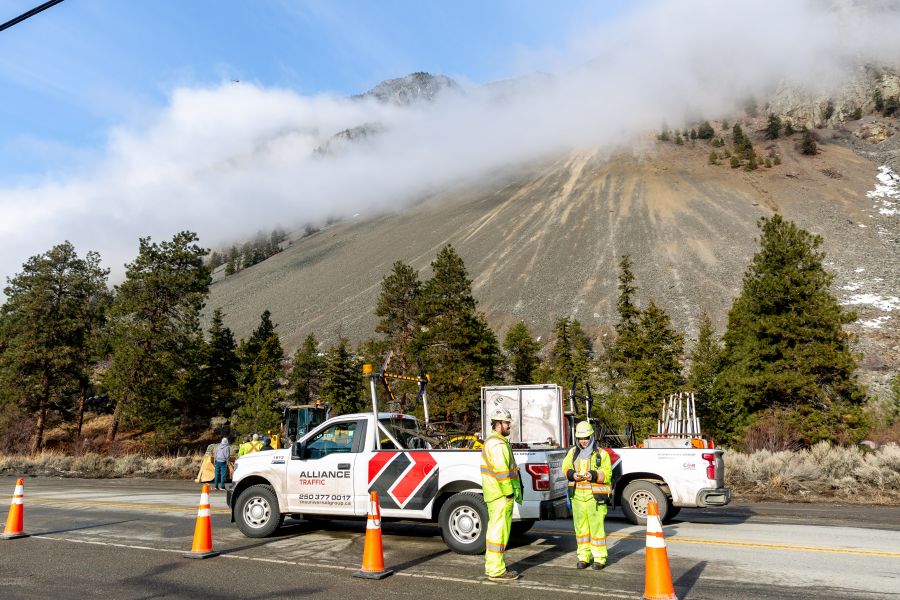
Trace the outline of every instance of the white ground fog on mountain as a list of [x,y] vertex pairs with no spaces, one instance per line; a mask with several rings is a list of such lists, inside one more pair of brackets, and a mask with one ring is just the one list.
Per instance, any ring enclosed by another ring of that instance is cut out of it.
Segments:
[[[727,6],[711,0],[639,3],[618,20],[585,30],[561,49],[527,53],[517,71],[552,67],[553,75],[441,94],[435,102],[401,108],[371,99],[351,100],[324,95],[304,97],[293,91],[246,83],[173,90],[169,103],[148,121],[123,124],[108,133],[105,150],[95,163],[76,175],[47,174],[41,183],[0,187],[0,275],[12,275],[28,257],[69,238],[80,252],[97,249],[118,278],[124,262],[133,258],[139,237],[167,238],[182,228],[196,230],[205,245],[215,246],[279,225],[290,227],[356,213],[370,215],[386,209],[401,211],[423,197],[514,165],[555,156],[581,147],[611,150],[631,145],[639,135],[665,122],[676,126],[689,119],[727,115],[749,96],[763,97],[785,81],[813,91],[828,90],[865,61],[890,62],[900,55],[900,17],[896,2],[777,2],[770,0]],[[324,159],[313,151],[339,131],[366,123],[380,123],[385,132]]]

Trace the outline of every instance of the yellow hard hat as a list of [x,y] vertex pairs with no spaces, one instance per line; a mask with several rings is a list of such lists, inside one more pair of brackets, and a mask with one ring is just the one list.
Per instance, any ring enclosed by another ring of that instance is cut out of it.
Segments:
[[594,429],[590,423],[586,421],[581,421],[583,422],[578,423],[575,430],[575,438],[590,438],[594,433]]

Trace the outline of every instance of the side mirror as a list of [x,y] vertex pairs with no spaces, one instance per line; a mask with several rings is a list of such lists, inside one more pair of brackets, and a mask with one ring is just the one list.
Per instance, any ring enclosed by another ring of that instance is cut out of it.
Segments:
[[295,442],[292,447],[292,458],[302,460],[308,457],[307,454],[308,454],[306,444],[299,442]]

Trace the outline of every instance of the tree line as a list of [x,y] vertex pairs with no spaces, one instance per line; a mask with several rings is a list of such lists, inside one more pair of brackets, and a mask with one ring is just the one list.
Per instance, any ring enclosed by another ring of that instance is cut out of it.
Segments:
[[[325,400],[336,414],[366,410],[370,403],[360,368],[365,361],[379,366],[388,350],[396,351],[389,370],[413,375],[421,358],[430,376],[429,399],[431,420],[470,430],[476,429],[481,385],[557,382],[567,388],[574,379],[592,384],[595,416],[614,429],[629,426],[640,436],[653,432],[663,396],[677,391],[694,390],[704,427],[717,441],[735,445],[752,436],[776,436],[775,444],[809,444],[826,439],[850,444],[866,434],[865,391],[855,380],[855,362],[844,326],[856,318],[829,293],[832,277],[823,267],[822,239],[777,216],[760,219],[760,248],[744,274],[742,290],[731,307],[724,335],[718,337],[708,314],[699,314],[699,337],[688,346],[664,309],[651,299],[641,306],[631,257],[620,257],[615,327],[598,345],[575,317],[558,316],[550,343],[544,349],[523,321],[510,326],[501,342],[478,307],[464,262],[451,244],[440,250],[431,265],[431,277],[423,281],[414,267],[398,260],[383,280],[374,311],[378,321],[373,336],[354,347],[344,335],[326,349],[312,331],[292,356],[287,357],[269,310],[248,338],[237,341],[220,307],[213,311],[208,329],[203,332],[200,317],[210,287],[210,267],[194,233],[185,231],[162,243],[141,238],[137,258],[127,266],[124,282],[110,290],[97,253],[80,258],[68,241],[28,260],[5,288],[7,299],[0,311],[0,430],[30,433],[30,450],[40,450],[48,424],[67,424],[78,438],[89,399],[108,396],[112,416],[105,440],[112,444],[121,427],[150,432],[156,448],[167,448],[207,428],[211,417],[228,417],[233,433],[260,432],[277,427],[282,405]],[[394,410],[422,414],[411,383],[394,384]]]

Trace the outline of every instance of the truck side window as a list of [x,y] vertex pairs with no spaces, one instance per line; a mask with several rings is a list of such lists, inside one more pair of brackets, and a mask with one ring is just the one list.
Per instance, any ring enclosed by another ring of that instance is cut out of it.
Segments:
[[318,433],[308,444],[308,458],[313,459],[318,459],[333,453],[349,453],[353,451],[354,441],[354,437],[358,428],[358,421],[349,421],[335,424]]

